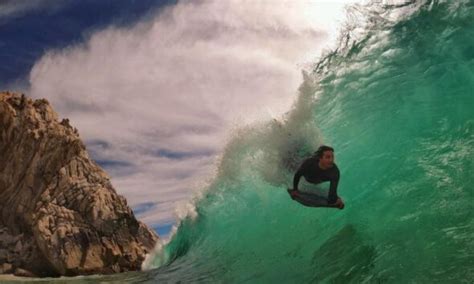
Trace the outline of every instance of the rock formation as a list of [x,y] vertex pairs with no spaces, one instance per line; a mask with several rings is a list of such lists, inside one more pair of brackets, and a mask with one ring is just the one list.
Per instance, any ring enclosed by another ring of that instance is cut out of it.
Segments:
[[16,94],[0,92],[0,273],[14,273],[20,275],[53,276],[67,275],[102,274],[135,270],[139,270],[146,254],[155,246],[158,236],[144,224],[136,220],[124,197],[117,194],[111,184],[108,176],[94,161],[90,159],[76,129],[72,127],[66,118],[59,123],[57,115],[45,99],[33,100]]

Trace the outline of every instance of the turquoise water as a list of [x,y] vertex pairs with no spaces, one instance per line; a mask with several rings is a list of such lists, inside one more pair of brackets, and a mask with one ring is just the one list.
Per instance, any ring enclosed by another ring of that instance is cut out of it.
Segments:
[[[474,2],[444,3],[434,2],[422,5],[410,16],[391,23],[385,13],[413,9],[409,6],[380,9],[359,9],[353,12],[366,17],[366,30],[361,32],[354,30],[345,34],[356,38],[341,44],[339,50],[327,56],[305,80],[298,102],[284,119],[242,130],[228,146],[217,178],[205,196],[197,204],[198,218],[184,220],[176,236],[155,259],[154,266],[174,281],[194,281],[268,283],[301,283],[316,282],[339,283],[383,282],[392,283],[474,283],[474,12]],[[305,208],[289,199],[285,189],[291,182],[295,166],[321,143],[331,144],[336,150],[336,160],[341,170],[339,193],[347,203],[344,210]]]
[[[197,216],[184,218],[170,243],[156,253],[149,265],[149,271],[104,277],[80,278],[79,282],[113,281],[159,283],[163,282],[258,283],[474,283],[474,16],[474,1],[430,2],[422,5],[360,7],[351,11],[360,19],[365,19],[363,30],[349,28],[343,35],[338,49],[324,57],[304,79],[297,102],[284,118],[241,129],[227,146],[214,181],[195,204]],[[286,189],[291,183],[297,165],[321,143],[332,145],[341,174],[339,193],[347,205],[344,210],[304,207],[289,199]],[[392,16],[399,11],[412,11],[410,15],[396,19]]]

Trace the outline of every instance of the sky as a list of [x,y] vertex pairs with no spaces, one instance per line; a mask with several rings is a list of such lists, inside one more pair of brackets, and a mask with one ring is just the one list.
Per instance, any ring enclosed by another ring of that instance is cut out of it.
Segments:
[[80,0],[0,0],[0,89],[21,92],[32,98],[47,98],[61,118],[67,117],[79,133],[90,155],[111,177],[112,184],[118,193],[125,197],[138,218],[166,237],[174,224],[192,208],[192,200],[213,178],[221,152],[235,130],[243,126],[280,117],[291,108],[302,80],[301,72],[317,59],[320,54],[334,43],[345,17],[344,6],[357,0],[338,1],[294,0],[204,0],[188,1],[166,0]]

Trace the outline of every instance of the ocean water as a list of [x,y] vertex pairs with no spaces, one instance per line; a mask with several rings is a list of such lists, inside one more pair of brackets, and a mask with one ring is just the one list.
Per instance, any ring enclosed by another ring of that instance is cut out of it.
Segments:
[[[215,179],[195,202],[190,214],[182,219],[174,236],[151,256],[146,265],[147,271],[119,275],[37,280],[41,282],[70,283],[122,282],[133,283],[474,283],[474,1],[407,1],[404,5],[381,5],[357,6],[351,9],[352,20],[343,32],[337,49],[326,54],[305,76],[296,102],[284,117],[243,128],[235,132],[224,152]],[[333,146],[341,177],[338,192],[347,205],[344,210],[303,207],[289,198],[285,188],[291,185],[294,171],[302,160],[323,143]]]

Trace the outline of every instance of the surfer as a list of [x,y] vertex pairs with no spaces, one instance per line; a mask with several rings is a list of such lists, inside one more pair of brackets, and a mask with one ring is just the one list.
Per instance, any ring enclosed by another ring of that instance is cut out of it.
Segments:
[[344,204],[337,194],[337,189],[340,175],[338,167],[334,162],[334,148],[324,145],[319,147],[313,156],[305,160],[295,174],[293,182],[293,190],[290,191],[290,194],[293,199],[298,196],[298,184],[302,175],[308,183],[318,184],[326,181],[330,181],[330,187],[327,200],[328,200],[328,204],[333,205],[341,209],[344,207]]

